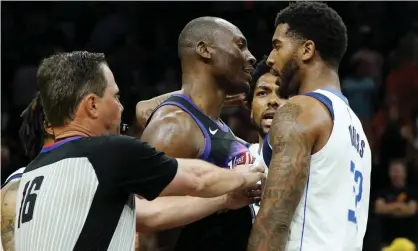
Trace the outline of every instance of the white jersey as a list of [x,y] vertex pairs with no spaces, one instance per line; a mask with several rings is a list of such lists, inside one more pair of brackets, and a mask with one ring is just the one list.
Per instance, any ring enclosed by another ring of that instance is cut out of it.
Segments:
[[[268,172],[268,166],[266,166],[262,157],[262,156],[259,151],[260,144],[256,143],[257,144],[252,144],[249,146],[249,150],[253,157],[255,158],[254,165],[261,164],[264,166],[266,175]],[[254,203],[253,206],[254,211],[255,215],[257,215],[260,208],[260,204],[258,203]],[[260,181],[259,182],[260,184]]]
[[[368,218],[371,164],[371,150],[360,121],[350,107],[342,94],[332,90],[321,89],[304,95],[317,99],[327,107],[334,121],[333,129],[326,145],[319,151],[311,156],[310,171],[304,193],[292,219],[290,235],[286,251],[322,251],[326,250],[341,251],[361,251]],[[267,139],[265,141],[262,149],[264,162],[269,166],[272,151]]]

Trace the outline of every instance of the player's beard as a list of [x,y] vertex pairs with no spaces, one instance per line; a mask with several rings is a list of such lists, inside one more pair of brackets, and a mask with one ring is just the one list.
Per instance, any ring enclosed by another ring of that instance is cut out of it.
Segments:
[[296,61],[294,57],[291,58],[291,59],[286,62],[281,72],[279,73],[281,73],[280,77],[278,77],[276,81],[279,87],[279,94],[280,98],[287,99],[292,96],[297,95],[299,90],[300,84],[296,76],[298,69],[299,71],[299,66]]

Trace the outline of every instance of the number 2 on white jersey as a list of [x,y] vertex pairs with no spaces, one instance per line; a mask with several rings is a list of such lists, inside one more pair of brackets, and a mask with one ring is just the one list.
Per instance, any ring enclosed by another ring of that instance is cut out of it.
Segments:
[[348,212],[348,221],[352,222],[357,225],[357,219],[356,214],[357,204],[361,201],[362,197],[363,187],[363,175],[361,171],[357,170],[356,171],[355,164],[352,160],[350,166],[350,172],[353,173],[354,184],[353,185],[353,192],[355,196],[355,206],[354,210],[349,209]]

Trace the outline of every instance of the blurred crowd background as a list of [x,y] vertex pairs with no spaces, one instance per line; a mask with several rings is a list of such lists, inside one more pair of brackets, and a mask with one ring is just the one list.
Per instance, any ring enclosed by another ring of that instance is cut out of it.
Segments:
[[[135,106],[138,101],[179,89],[181,75],[179,61],[177,57],[177,36],[186,23],[196,17],[209,15],[222,17],[238,26],[247,38],[250,51],[259,59],[270,52],[274,20],[277,13],[288,2],[245,2],[126,2],[122,3],[96,2],[1,2],[1,82],[1,182],[17,168],[27,165],[28,160],[24,155],[17,134],[21,122],[19,116],[37,91],[36,78],[37,65],[42,58],[57,52],[80,50],[104,52],[121,91],[121,99],[125,109],[123,116],[124,122],[130,124],[131,133],[135,133]],[[418,242],[418,226],[417,213],[386,213],[375,209],[375,202],[404,204],[417,199],[418,177],[418,2],[329,2],[330,6],[337,10],[347,25],[349,42],[347,51],[340,69],[342,88],[353,109],[361,118],[373,151],[372,193],[368,231],[365,240],[364,251],[380,250],[382,244],[389,243],[396,237],[406,237],[413,241]],[[257,142],[257,132],[250,121],[248,110],[240,108],[225,110],[223,118],[237,135],[251,142]]]

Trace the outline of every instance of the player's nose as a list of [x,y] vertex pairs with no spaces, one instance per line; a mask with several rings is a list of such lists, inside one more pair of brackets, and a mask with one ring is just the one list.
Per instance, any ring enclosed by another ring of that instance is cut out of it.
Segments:
[[273,51],[275,50],[272,50],[269,55],[267,59],[266,64],[270,67],[272,67],[273,66],[275,61],[274,62],[274,58]]
[[252,53],[248,51],[247,57],[247,61],[252,65],[255,65],[256,61],[256,58],[251,54]]

